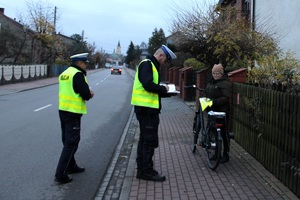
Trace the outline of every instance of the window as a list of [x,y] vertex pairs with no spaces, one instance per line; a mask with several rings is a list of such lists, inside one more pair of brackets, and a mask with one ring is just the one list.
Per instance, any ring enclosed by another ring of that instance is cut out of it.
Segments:
[[249,15],[250,13],[250,0],[242,0],[242,11],[245,15]]

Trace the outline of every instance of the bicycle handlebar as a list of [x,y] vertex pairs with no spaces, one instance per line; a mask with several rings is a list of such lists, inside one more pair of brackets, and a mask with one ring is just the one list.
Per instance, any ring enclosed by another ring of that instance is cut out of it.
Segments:
[[196,85],[187,85],[189,86],[184,86],[185,89],[194,88],[196,88]]
[[187,85],[189,86],[184,86],[185,90],[186,89],[194,88],[201,92],[205,91],[203,90],[205,89],[199,88],[195,85]]

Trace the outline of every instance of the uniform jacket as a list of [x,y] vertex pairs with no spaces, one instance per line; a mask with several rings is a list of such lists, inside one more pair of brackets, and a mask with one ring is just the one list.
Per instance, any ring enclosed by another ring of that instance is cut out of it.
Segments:
[[223,76],[223,77],[217,80],[212,79],[207,85],[204,91],[204,96],[210,98],[213,102],[213,103],[212,107],[209,107],[209,111],[210,110],[229,113],[230,109],[231,86],[231,84],[228,79],[227,76]]
[[[73,67],[79,70],[81,72],[78,72],[74,75],[73,80],[73,88],[76,94],[77,93],[81,95],[82,99],[87,101],[88,100],[91,98],[90,90],[88,85],[85,80],[86,73],[87,72],[74,64],[73,64],[69,67]],[[71,115],[82,115],[80,114],[72,113],[68,112]],[[65,112],[67,111],[63,111],[61,112]]]
[[[152,66],[151,62],[153,62],[159,74],[160,65],[156,58],[152,55],[150,55],[146,57],[152,61],[148,61],[142,62],[138,67],[138,77],[140,82],[142,83],[143,87],[146,91],[155,93],[159,94],[159,107],[158,109],[152,108],[147,107],[135,106],[135,113],[160,113],[161,107],[161,97],[167,97],[167,91],[165,87],[154,83],[153,80]],[[159,81],[160,83],[160,79],[159,77]]]

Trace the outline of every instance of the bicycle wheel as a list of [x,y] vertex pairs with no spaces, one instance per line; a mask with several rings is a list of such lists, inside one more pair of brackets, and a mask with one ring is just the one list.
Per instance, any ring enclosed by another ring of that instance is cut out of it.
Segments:
[[214,170],[218,167],[221,158],[222,146],[222,141],[219,136],[219,134],[216,128],[209,128],[207,131],[207,137],[206,142],[207,146],[205,148],[208,164],[211,169]]
[[192,152],[195,153],[198,142],[199,134],[201,128],[200,121],[200,114],[198,113],[196,113],[194,118],[193,127],[193,137]]

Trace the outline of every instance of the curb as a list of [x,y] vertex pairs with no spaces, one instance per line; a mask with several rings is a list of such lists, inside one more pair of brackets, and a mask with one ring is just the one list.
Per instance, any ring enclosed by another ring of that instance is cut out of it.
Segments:
[[[100,200],[104,199],[106,193],[109,189],[109,184],[114,174],[115,168],[119,159],[124,142],[125,139],[128,134],[130,125],[131,124],[134,113],[134,108],[132,108],[131,112],[126,125],[119,142],[116,150],[114,153],[113,158],[107,170],[107,172],[102,181],[98,191],[94,199],[95,200]],[[134,154],[130,153],[130,161],[128,165],[127,164],[126,175],[127,178],[127,174],[131,172],[133,175],[134,171],[134,166],[133,168],[134,163],[134,161],[132,165],[132,155]],[[123,193],[123,187],[121,194],[124,193],[123,195],[129,197],[131,185],[127,187],[127,191],[126,188]],[[135,149],[133,147],[131,151],[131,153],[133,149]],[[123,199],[127,199],[129,198],[125,198]]]

